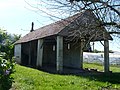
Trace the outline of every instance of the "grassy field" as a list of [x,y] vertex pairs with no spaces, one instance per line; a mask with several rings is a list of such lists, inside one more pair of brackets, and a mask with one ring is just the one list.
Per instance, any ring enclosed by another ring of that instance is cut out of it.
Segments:
[[[45,72],[30,68],[25,67],[18,65],[16,65],[15,70],[16,68],[16,72],[13,74],[14,80],[15,78],[15,83],[13,83],[13,88],[12,86],[11,90],[120,90],[120,67],[111,67],[111,70],[114,72],[111,74],[93,74],[75,75],[66,75],[52,74]],[[84,68],[96,68],[100,70],[104,70],[103,69],[101,65],[91,64],[86,64],[88,63],[84,64]]]

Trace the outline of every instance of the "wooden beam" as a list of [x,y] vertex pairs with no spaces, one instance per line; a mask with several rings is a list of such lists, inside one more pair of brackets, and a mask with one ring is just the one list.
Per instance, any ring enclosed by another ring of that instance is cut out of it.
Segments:
[[57,62],[56,60],[57,67],[57,71],[58,73],[62,73],[63,71],[63,37],[61,36],[57,36]]
[[37,52],[37,62],[36,63],[37,67],[42,67],[42,63],[43,55],[43,39],[39,39],[38,41]]
[[108,40],[104,40],[104,72],[109,72],[109,41]]

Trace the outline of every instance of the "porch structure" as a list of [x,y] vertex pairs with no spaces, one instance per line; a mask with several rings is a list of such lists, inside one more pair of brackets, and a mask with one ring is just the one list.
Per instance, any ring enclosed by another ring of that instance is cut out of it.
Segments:
[[[56,71],[59,73],[61,73],[64,71],[64,67],[82,69],[83,67],[83,55],[84,47],[87,43],[86,44],[87,39],[85,36],[81,36],[84,38],[79,38],[77,41],[71,40],[76,34],[72,35],[74,36],[68,37],[71,35],[70,32],[76,30],[76,27],[80,32],[84,31],[77,27],[81,27],[81,25],[77,25],[77,22],[82,22],[84,18],[88,19],[89,21],[93,20],[94,24],[96,20],[98,21],[94,14],[90,11],[86,11],[79,14],[77,14],[64,20],[59,21],[43,27],[33,31],[29,33],[23,37],[15,43],[15,54],[16,60],[19,64],[28,65],[35,67],[42,67],[45,65],[52,65],[56,67]],[[86,36],[91,35],[97,32],[100,34],[96,37],[95,35],[91,40],[92,41],[104,41],[104,70],[105,72],[109,72],[109,40],[112,40],[112,38],[102,26],[101,30],[93,30],[91,33],[89,29],[85,31]]]

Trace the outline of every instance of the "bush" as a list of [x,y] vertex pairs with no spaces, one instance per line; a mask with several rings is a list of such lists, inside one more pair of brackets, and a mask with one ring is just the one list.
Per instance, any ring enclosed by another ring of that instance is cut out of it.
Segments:
[[8,90],[12,87],[13,77],[11,77],[11,74],[14,73],[14,64],[15,64],[13,60],[11,62],[2,58],[1,56],[0,58],[0,90]]

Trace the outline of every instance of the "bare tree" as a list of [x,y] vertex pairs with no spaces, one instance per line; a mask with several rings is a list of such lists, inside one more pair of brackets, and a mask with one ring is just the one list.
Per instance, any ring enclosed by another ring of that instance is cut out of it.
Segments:
[[[38,5],[34,6],[36,5],[32,5],[26,1],[31,7],[38,9],[38,10],[43,12],[53,17],[60,18],[61,18],[60,15],[70,14],[70,15],[73,14],[80,12],[84,10],[88,9],[94,12],[94,13],[98,19],[102,21],[101,25],[104,26],[111,26],[117,28],[117,31],[120,27],[120,0],[38,0],[36,4]],[[59,16],[53,15],[53,13],[51,15],[51,12],[57,12],[60,14]],[[47,11],[43,10],[43,6],[45,10],[45,7]],[[46,12],[49,10],[50,12]],[[115,28],[114,30],[116,30]],[[45,5],[42,5],[43,4]]]
[[[75,40],[77,41],[82,38],[86,38],[88,39],[87,42],[88,44],[92,39],[96,39],[97,37],[102,38],[99,36],[103,36],[104,33],[106,33],[107,32],[102,33],[99,32],[95,29],[99,29],[100,30],[104,28],[105,27],[110,34],[120,34],[120,0],[38,0],[37,5],[32,5],[27,2],[31,7],[35,8],[39,11],[43,12],[50,16],[50,18],[58,18],[60,19],[66,15],[66,16],[70,16],[77,13],[87,10],[88,10],[92,11],[97,19],[91,19],[87,20],[87,18],[81,18],[81,21],[76,20],[76,24],[75,22],[74,25],[70,25],[73,26],[69,28],[70,30],[69,34],[70,33],[69,37],[74,37],[70,40]],[[57,16],[56,14],[54,15],[55,12],[58,12]],[[87,16],[85,17],[89,17],[89,15],[90,14],[86,14]],[[44,10],[43,8],[44,5]],[[77,36],[77,40],[76,38]],[[47,12],[48,11],[50,12]],[[82,27],[79,27],[80,26]]]

